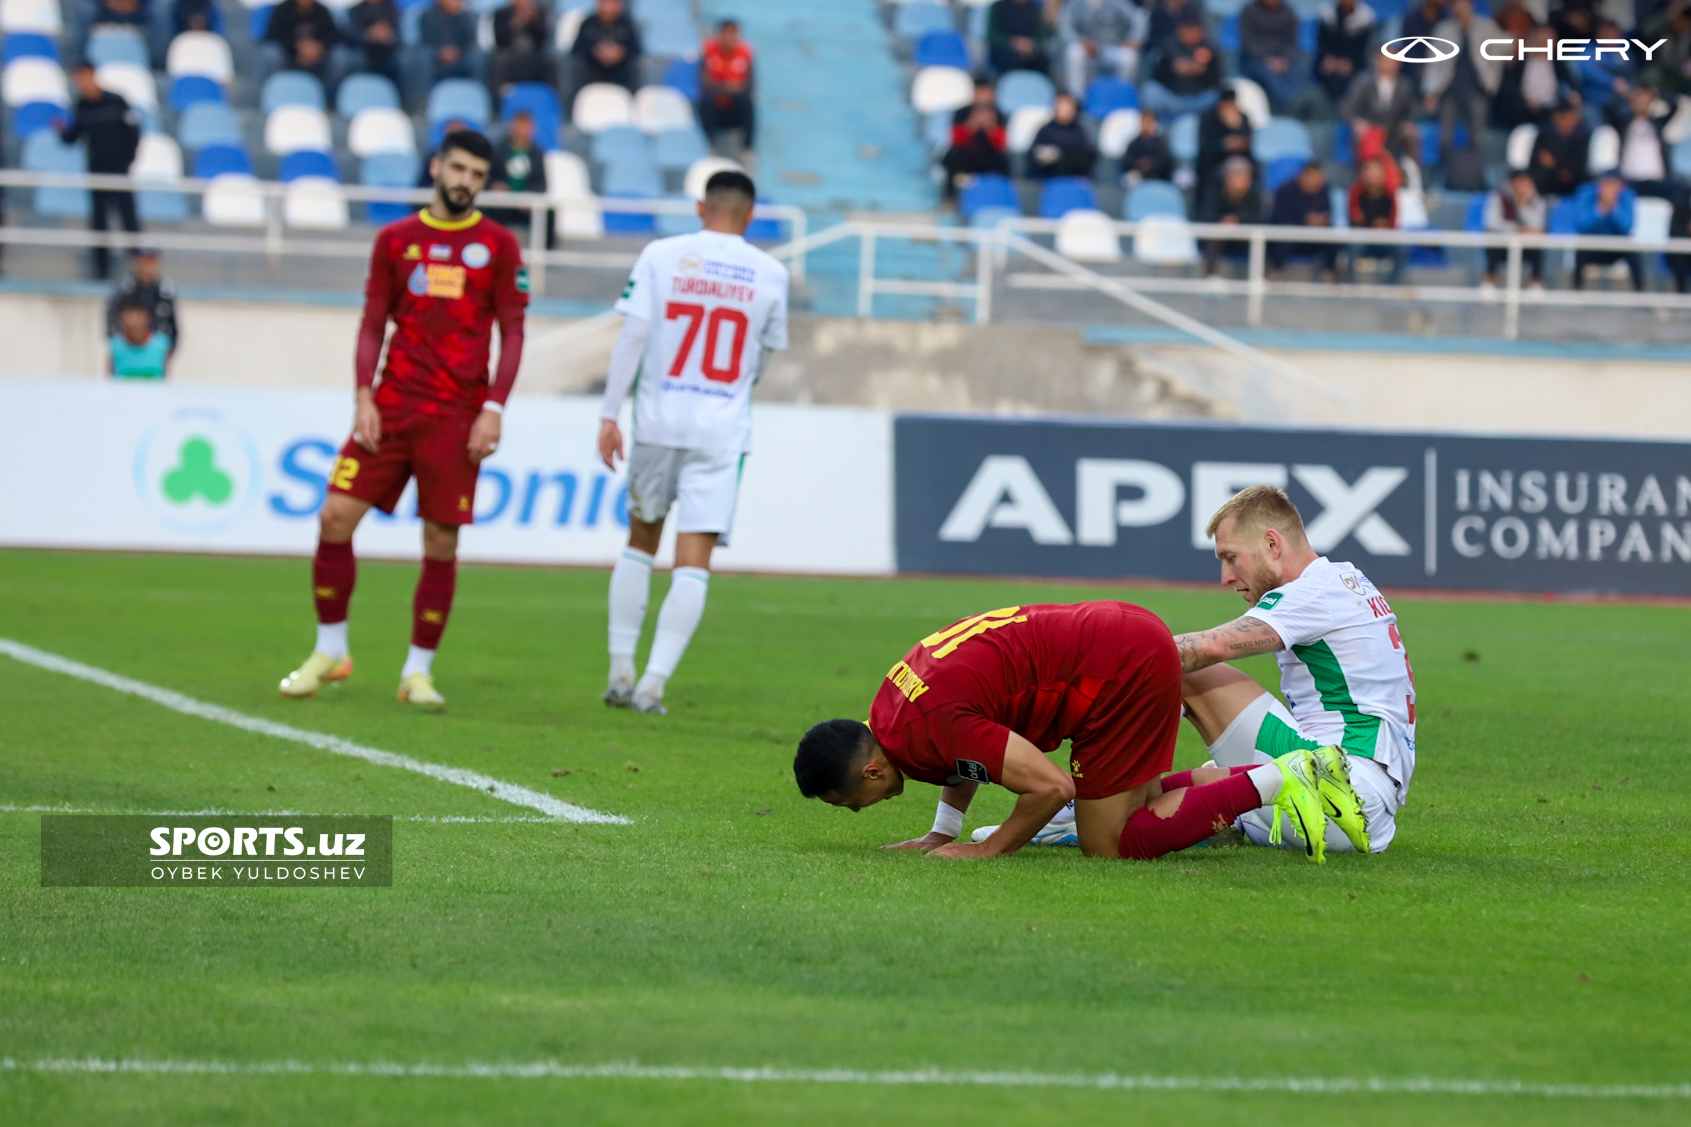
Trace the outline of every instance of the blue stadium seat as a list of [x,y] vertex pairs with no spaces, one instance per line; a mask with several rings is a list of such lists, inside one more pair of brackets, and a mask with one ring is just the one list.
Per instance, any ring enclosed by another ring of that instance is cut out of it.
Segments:
[[[655,219],[653,215],[608,211],[603,211],[603,226],[606,234],[648,234],[655,233],[657,229]],[[604,191],[603,196],[610,198],[621,198],[644,199],[656,198],[659,193]]]
[[219,145],[242,145],[242,133],[238,119],[232,109],[222,102],[200,102],[189,105],[182,111],[177,130],[177,140],[184,149],[193,150]]
[[1168,140],[1172,154],[1178,162],[1189,163],[1195,160],[1198,149],[1199,119],[1197,114],[1186,114],[1176,119],[1169,127]]
[[193,165],[193,176],[200,179],[208,179],[226,173],[252,174],[253,170],[251,162],[244,148],[237,144],[213,144],[200,149],[195,155]]
[[1682,177],[1691,176],[1691,137],[1686,137],[1674,144],[1670,154],[1670,164],[1672,172],[1677,176]]
[[967,70],[971,70],[973,65],[966,41],[955,29],[947,28],[930,31],[920,37],[915,49],[913,60],[916,67],[935,66],[947,66]]
[[327,108],[323,87],[316,76],[307,72],[286,70],[274,73],[265,82],[261,91],[260,104],[263,113],[267,115],[284,106],[301,105],[320,110]]
[[[638,13],[645,51],[651,56],[659,58],[680,56],[699,49],[701,38],[695,28],[690,13],[683,18],[642,15]],[[649,11],[651,6],[648,0],[641,7]]]
[[1488,193],[1475,193],[1465,208],[1463,230],[1470,232],[1481,232],[1485,230],[1485,224],[1484,220],[1486,204],[1488,197]]
[[334,158],[330,153],[308,150],[301,150],[285,154],[280,162],[279,177],[283,182],[290,182],[305,176],[324,177],[338,181],[340,177]]
[[1575,202],[1571,196],[1557,202],[1551,208],[1547,223],[1546,234],[1570,235],[1578,234]]
[[1437,121],[1419,123],[1421,142],[1418,158],[1423,170],[1437,167],[1440,161],[1440,127]]
[[1223,51],[1238,52],[1241,48],[1239,25],[1240,21],[1239,14],[1235,13],[1225,17],[1222,23],[1217,36],[1217,44]]
[[651,141],[652,156],[660,170],[667,172],[683,172],[698,160],[709,154],[709,146],[702,132],[695,127],[670,129],[656,134]]
[[12,111],[11,132],[19,138],[26,138],[41,130],[53,128],[57,119],[70,117],[67,108],[53,103],[31,102],[18,107]]
[[1044,75],[1031,71],[1012,71],[1000,78],[996,88],[997,106],[1006,116],[1019,109],[1032,106],[1047,107],[1052,104],[1056,91],[1052,81]]
[[[697,214],[666,214],[656,215],[656,233],[662,237],[670,237],[697,232],[703,226]],[[691,197],[683,196],[666,197],[673,200],[691,202]],[[747,238],[751,237],[748,229]]]
[[623,157],[606,164],[602,176],[602,190],[605,195],[638,198],[657,198],[664,194],[662,179],[658,171],[647,156],[643,154]]
[[85,52],[86,59],[97,67],[113,63],[131,64],[149,70],[151,66],[150,53],[145,39],[136,31],[126,28],[98,28],[90,35]]
[[57,44],[53,38],[47,35],[32,33],[13,33],[5,36],[3,48],[0,48],[0,63],[8,64],[16,59],[30,57],[46,58],[56,62],[60,60]]
[[995,174],[978,175],[960,194],[959,207],[962,214],[971,218],[984,208],[1008,208],[1021,215],[1020,200],[1011,181],[1006,177]]
[[593,135],[590,145],[590,157],[595,163],[606,164],[621,162],[649,162],[650,156],[646,135],[638,127],[630,125],[619,125],[608,127]]
[[254,8],[249,11],[248,28],[250,38],[255,42],[261,42],[265,39],[270,19],[274,5]]
[[684,57],[673,60],[667,67],[664,75],[663,84],[681,91],[690,101],[697,102],[700,95],[700,84],[699,77],[700,65],[697,59],[689,59]]
[[1307,126],[1302,122],[1292,118],[1274,117],[1262,128],[1255,131],[1252,137],[1252,154],[1259,162],[1268,163],[1280,158],[1295,157],[1307,160],[1314,156],[1313,147]]
[[1268,192],[1272,193],[1285,183],[1298,175],[1308,162],[1306,158],[1297,156],[1285,156],[1276,158],[1266,164],[1263,173],[1264,184]]
[[[430,91],[427,103],[426,117],[431,127],[431,133],[449,119],[460,119],[480,128],[485,128],[491,119],[491,104],[486,85],[469,79],[447,79],[437,83]],[[437,135],[432,143],[439,143]]]
[[[420,171],[420,159],[414,155],[398,153],[376,153],[364,159],[360,169],[360,183],[366,187],[411,188],[417,184]],[[365,204],[366,220],[372,224],[385,225],[410,215],[414,209],[412,204],[392,202],[371,201]]]
[[[39,131],[30,136],[24,143],[22,158],[23,170],[36,172],[87,173],[86,151],[80,146],[65,145],[53,131]],[[33,190],[33,210],[40,215],[50,217],[86,217],[90,209],[90,196],[86,189],[59,187],[39,187]]]
[[170,107],[179,114],[194,104],[202,102],[222,103],[226,100],[223,88],[217,81],[202,75],[183,75],[172,80],[168,97]]
[[940,153],[949,147],[953,128],[954,112],[949,110],[940,110],[928,114],[923,118],[922,129],[923,139],[930,149]]
[[336,113],[343,118],[350,119],[362,110],[370,108],[402,109],[399,92],[390,79],[383,75],[368,73],[358,73],[347,76],[341,83],[336,94]]
[[546,153],[559,148],[560,110],[558,97],[552,87],[543,83],[527,82],[513,85],[506,90],[502,99],[501,122],[507,126],[517,112],[525,110],[533,117],[535,143]]
[[1039,201],[1039,214],[1042,218],[1057,219],[1071,211],[1083,209],[1095,210],[1098,204],[1090,181],[1082,177],[1062,177],[1050,180],[1042,188]]
[[1319,18],[1301,19],[1299,26],[1299,46],[1307,58],[1313,58],[1317,49],[1317,42],[1319,23]]
[[894,8],[892,33],[901,39],[914,41],[931,32],[953,30],[954,25],[950,10],[943,5],[922,0],[907,0]]
[[997,226],[1000,221],[1007,219],[1018,219],[1023,217],[1019,209],[999,206],[985,206],[974,212],[969,218],[969,226],[977,228],[989,229]]
[[1133,85],[1113,77],[1101,77],[1094,80],[1087,89],[1084,102],[1084,112],[1096,122],[1100,122],[1111,112],[1118,109],[1135,109],[1139,107],[1137,92]]
[[1338,119],[1333,125],[1331,160],[1338,164],[1355,164],[1354,132],[1350,122]]
[[1180,189],[1171,183],[1164,181],[1146,180],[1134,187],[1125,200],[1124,219],[1135,222],[1154,215],[1176,216],[1183,219],[1187,217],[1185,198]]

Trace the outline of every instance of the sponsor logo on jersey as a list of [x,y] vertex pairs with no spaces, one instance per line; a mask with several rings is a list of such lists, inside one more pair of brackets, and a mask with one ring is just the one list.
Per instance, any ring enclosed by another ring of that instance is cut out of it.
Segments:
[[1354,573],[1347,573],[1340,578],[1344,585],[1355,593],[1362,594],[1362,583],[1358,576]]
[[452,254],[452,247],[449,245],[437,244],[431,244],[428,250],[428,256],[431,261],[450,261]]
[[678,269],[682,274],[693,275],[699,274],[705,267],[705,261],[697,255],[690,254],[682,257],[678,264]]
[[429,264],[425,267],[420,265],[412,274],[409,287],[414,295],[448,299],[458,299],[464,296],[467,270],[463,267]]
[[912,703],[930,688],[904,661],[900,661],[887,673],[887,679]]
[[630,278],[626,284],[621,294],[621,300],[625,300],[629,298],[635,290],[636,284],[634,279]]
[[420,260],[421,256],[421,247],[417,244],[413,243],[408,246],[403,255],[404,259],[409,261]]
[[754,284],[756,279],[756,270],[750,267],[707,259],[704,265],[705,276],[750,285]]
[[518,268],[515,279],[516,288],[519,293],[526,294],[530,293],[530,287],[529,274],[526,266]]
[[461,252],[461,258],[465,265],[473,269],[479,269],[487,266],[491,259],[491,252],[487,245],[478,242],[465,245]]
[[1284,595],[1283,591],[1273,591],[1264,596],[1256,605],[1258,609],[1271,610],[1283,599]]
[[957,775],[960,779],[981,783],[988,783],[992,781],[985,765],[977,761],[966,759],[955,760]]

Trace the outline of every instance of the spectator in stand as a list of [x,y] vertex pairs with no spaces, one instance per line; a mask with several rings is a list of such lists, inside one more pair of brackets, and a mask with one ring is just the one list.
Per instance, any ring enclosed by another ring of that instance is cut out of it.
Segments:
[[[1446,0],[1423,0],[1418,7],[1413,7],[1405,13],[1402,19],[1399,33],[1400,37],[1430,37],[1436,35],[1436,29],[1447,17]],[[1405,63],[1403,73],[1410,81],[1419,95],[1423,88],[1426,65],[1425,61]]]
[[1252,0],[1240,11],[1238,28],[1240,44],[1238,67],[1240,75],[1253,81],[1263,88],[1275,113],[1286,115],[1297,102],[1305,83],[1301,52],[1299,48],[1299,23],[1297,15],[1281,0]]
[[1500,0],[1493,6],[1492,17],[1506,36],[1517,39],[1525,39],[1534,27],[1538,26],[1537,21],[1520,0]]
[[1367,69],[1371,49],[1379,30],[1376,14],[1370,6],[1357,0],[1340,0],[1337,4],[1323,9],[1318,25],[1314,77],[1330,103],[1336,106],[1343,100],[1357,77]]
[[[1636,194],[1625,182],[1617,171],[1601,173],[1598,179],[1582,186],[1573,197],[1575,230],[1581,235],[1624,237],[1631,236],[1634,221]],[[1638,254],[1619,250],[1580,250],[1575,253],[1574,284],[1576,289],[1584,289],[1584,273],[1587,266],[1610,266],[1617,262],[1624,262],[1634,291],[1642,291],[1644,285],[1642,257]]]
[[1067,0],[1061,12],[1057,33],[1063,45],[1065,78],[1068,90],[1078,98],[1083,96],[1093,72],[1108,69],[1123,81],[1132,82],[1137,78],[1141,46],[1145,38],[1148,18],[1140,8],[1128,0]]
[[[1669,236],[1678,239],[1691,238],[1691,192],[1681,191],[1676,198],[1670,223]],[[1666,263],[1674,278],[1676,291],[1681,294],[1691,293],[1691,253],[1676,252],[1665,255]]]
[[[1278,225],[1316,227],[1332,227],[1332,204],[1324,169],[1319,162],[1310,161],[1300,170],[1299,175],[1283,184],[1275,193],[1269,222]],[[1276,276],[1282,274],[1290,256],[1313,258],[1317,263],[1320,279],[1325,282],[1335,282],[1338,245],[1330,242],[1289,243],[1276,241],[1267,244],[1268,269]]]
[[755,149],[755,110],[753,98],[754,60],[752,48],[741,38],[739,24],[733,20],[723,20],[719,26],[717,35],[703,45],[701,73],[700,125],[714,143],[718,136],[736,130],[741,131],[744,150]]
[[[1511,174],[1508,181],[1488,194],[1484,210],[1485,231],[1499,233],[1542,234],[1548,227],[1548,203],[1538,191],[1529,171],[1517,170]],[[1522,248],[1522,264],[1533,288],[1542,288],[1544,249],[1540,247]],[[1500,273],[1507,260],[1507,248],[1489,246],[1485,250],[1486,272],[1484,284],[1496,289]]]
[[1160,56],[1175,45],[1179,25],[1194,15],[1203,18],[1200,0],[1148,0],[1149,14],[1147,29],[1143,48],[1144,62],[1141,69],[1153,68]]
[[153,248],[138,248],[130,255],[131,271],[114,289],[108,301],[106,320],[107,338],[117,335],[122,331],[121,316],[123,307],[128,304],[137,304],[149,312],[149,330],[162,332],[170,341],[169,349],[173,354],[180,341],[175,292],[173,284],[161,276],[159,252]]
[[1574,194],[1588,179],[1588,154],[1592,132],[1583,120],[1579,105],[1572,101],[1562,101],[1554,108],[1548,127],[1539,129],[1532,154],[1530,165],[1539,193],[1551,197],[1565,197]]
[[89,28],[105,26],[138,28],[145,31],[151,19],[147,4],[140,0],[94,0]]
[[172,9],[172,34],[180,34],[187,31],[215,31],[217,14],[213,0],[175,0]]
[[972,102],[954,112],[952,122],[953,130],[952,139],[955,144],[963,137],[956,131],[961,127],[967,125],[975,111],[981,109],[990,110],[996,128],[1004,128],[1007,123],[1001,111],[997,109],[995,85],[992,79],[982,76],[975,79]]
[[597,9],[582,22],[572,49],[575,82],[578,89],[583,85],[600,82],[623,86],[633,92],[639,85],[639,61],[644,49],[638,25],[624,10],[623,0],[598,0]]
[[465,0],[436,0],[422,11],[418,29],[419,41],[425,50],[427,67],[427,87],[447,78],[480,79],[483,71],[483,53],[478,45],[477,17],[466,8]]
[[362,53],[362,71],[386,77],[398,87],[403,88],[398,52],[400,41],[400,14],[395,0],[362,0],[348,11],[351,43]]
[[1175,173],[1175,164],[1171,149],[1156,116],[1151,110],[1141,110],[1140,134],[1127,146],[1121,161],[1126,185],[1130,187],[1145,180],[1172,181]]
[[1607,108],[1610,121],[1620,137],[1619,173],[1638,196],[1672,199],[1674,193],[1670,178],[1669,152],[1671,147],[1662,135],[1674,111],[1657,99],[1655,90],[1645,86],[1634,87],[1627,100],[1615,99]]
[[[1573,63],[1579,79],[1581,97],[1587,122],[1594,128],[1603,123],[1604,109],[1613,98],[1625,99],[1630,95],[1636,75],[1637,67],[1630,57],[1617,57],[1613,51],[1602,52],[1600,58],[1597,52],[1591,51],[1593,57]],[[1600,38],[1622,40],[1622,35],[1617,25],[1611,20],[1604,18],[1597,21],[1595,35]]]
[[[544,154],[535,141],[535,125],[533,117],[527,110],[520,110],[512,115],[505,139],[497,148],[488,183],[489,190],[545,194],[547,189]],[[490,217],[510,229],[529,232],[533,212],[525,208],[489,208]],[[546,233],[548,247],[554,242],[549,224]]]
[[1000,74],[1015,70],[1031,70],[1047,74],[1051,67],[1046,45],[1051,31],[1042,4],[1033,0],[994,0],[988,12],[987,37],[989,60],[993,69]]
[[1006,147],[1005,127],[995,106],[977,104],[967,108],[968,116],[963,124],[954,127],[951,144],[942,160],[942,167],[945,175],[944,196],[950,201],[978,175],[993,174],[1009,176],[1010,168]]
[[153,327],[151,311],[140,301],[132,298],[121,304],[118,314],[118,330],[109,337],[110,373],[114,378],[163,380],[166,376],[174,345],[169,335]]
[[[1225,162],[1207,190],[1200,192],[1199,221],[1212,224],[1249,225],[1261,223],[1263,218],[1261,198],[1256,186],[1255,168],[1247,158],[1233,156]],[[1248,243],[1241,240],[1204,239],[1202,243],[1205,276],[1218,274],[1222,256],[1237,256],[1248,252]]]
[[[1388,167],[1384,160],[1377,158],[1366,158],[1359,165],[1357,180],[1352,184],[1348,197],[1349,220],[1351,228],[1393,230],[1397,227],[1396,193],[1388,182]],[[1359,244],[1353,247],[1353,261],[1365,258],[1391,262],[1389,282],[1393,284],[1399,282],[1406,259],[1405,248],[1400,246]]]
[[541,83],[551,86],[556,84],[556,69],[551,53],[551,30],[547,14],[535,0],[511,0],[509,5],[494,12],[492,26],[495,47],[488,65],[488,85],[496,97],[507,85],[530,82]]
[[[94,174],[126,176],[135,157],[141,136],[139,119],[123,96],[101,88],[92,65],[83,61],[73,69],[76,99],[70,120],[58,119],[58,131],[64,143],[86,142],[88,171]],[[90,224],[93,231],[107,232],[109,213],[115,210],[126,233],[139,232],[135,195],[132,191],[95,189],[90,192],[91,211]],[[92,249],[94,277],[105,280],[110,274],[110,250],[103,242]]]
[[1194,170],[1200,195],[1209,185],[1216,170],[1233,157],[1242,158],[1251,164],[1254,174],[1255,164],[1252,154],[1253,127],[1238,105],[1235,92],[1230,88],[1221,91],[1215,105],[1200,117],[1198,135],[1198,149]]
[[1666,43],[1653,53],[1652,59],[1640,68],[1638,80],[1655,87],[1671,100],[1680,95],[1691,95],[1691,4],[1684,0],[1672,0],[1644,20],[1635,37],[1648,44],[1666,39]]
[[1448,154],[1454,147],[1454,132],[1458,121],[1465,121],[1468,126],[1470,148],[1479,149],[1485,136],[1491,100],[1500,87],[1502,63],[1485,57],[1480,51],[1485,40],[1501,38],[1500,28],[1488,17],[1476,16],[1471,0],[1452,0],[1450,17],[1440,23],[1433,33],[1438,37],[1458,44],[1461,48],[1453,57],[1427,65],[1423,79],[1424,104],[1427,114],[1437,112],[1440,122],[1441,150]]
[[1030,176],[1037,179],[1048,179],[1060,177],[1090,177],[1097,160],[1097,149],[1090,136],[1079,120],[1079,108],[1073,94],[1059,93],[1054,102],[1052,119],[1038,130],[1029,149],[1027,169]]
[[1358,75],[1351,84],[1338,110],[1339,117],[1349,122],[1357,139],[1370,127],[1381,128],[1389,138],[1401,136],[1405,127],[1419,139],[1415,121],[1420,99],[1414,84],[1404,72],[1404,64],[1394,58],[1376,53],[1371,70]]
[[1514,60],[1504,64],[1494,105],[1493,117],[1499,128],[1514,129],[1523,123],[1542,127],[1555,106],[1577,86],[1578,79],[1569,63],[1556,60],[1545,52],[1553,50],[1554,36],[1550,28],[1538,25],[1525,34],[1526,46],[1535,51],[1524,60]]
[[328,88],[332,87],[340,68],[334,49],[341,41],[341,32],[332,12],[318,0],[282,0],[271,11],[265,37],[265,54],[273,69],[292,69],[312,73]]
[[1162,53],[1151,80],[1145,82],[1141,91],[1141,104],[1163,118],[1172,118],[1191,113],[1201,113],[1215,105],[1220,96],[1221,70],[1217,53],[1209,42],[1206,27],[1201,16],[1194,14],[1184,19],[1177,29],[1175,42],[1170,49]]

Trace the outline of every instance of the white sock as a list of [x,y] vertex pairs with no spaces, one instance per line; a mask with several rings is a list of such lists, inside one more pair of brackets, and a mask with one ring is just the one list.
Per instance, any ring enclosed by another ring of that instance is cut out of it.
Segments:
[[633,693],[635,700],[643,703],[662,700],[667,680],[664,675],[655,673],[648,669],[641,678]]
[[647,664],[647,679],[655,675],[665,681],[673,675],[702,617],[708,591],[709,573],[705,568],[679,567],[673,570],[671,585],[658,615],[656,633]]
[[411,645],[401,675],[402,679],[414,673],[420,672],[426,674],[430,673],[436,651]]
[[627,680],[634,676],[634,657],[647,610],[653,557],[649,554],[626,546],[614,565],[609,586],[609,612],[608,649],[612,659],[611,680],[618,680],[625,660]]
[[348,653],[348,620],[333,624],[319,623],[317,629],[316,651],[338,659],[346,657]]
[[1270,763],[1254,767],[1248,772],[1248,776],[1256,787],[1264,805],[1269,805],[1275,802],[1282,789],[1283,776],[1277,764]]
[[636,677],[636,669],[633,655],[612,654],[610,658],[610,667],[608,680],[612,684],[632,684]]

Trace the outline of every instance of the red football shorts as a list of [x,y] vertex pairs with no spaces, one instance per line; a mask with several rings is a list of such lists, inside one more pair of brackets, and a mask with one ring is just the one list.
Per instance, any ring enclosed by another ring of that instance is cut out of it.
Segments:
[[391,514],[411,477],[417,479],[419,516],[442,525],[466,525],[473,522],[473,509],[479,466],[468,457],[468,439],[474,417],[458,414],[439,415],[423,413],[401,406],[379,405],[383,435],[379,451],[373,455],[352,438],[348,438],[330,475],[329,491],[347,494]]
[[1147,616],[1123,619],[1121,629],[1109,631],[1123,656],[1123,677],[1106,682],[1071,741],[1071,770],[1077,799],[1099,799],[1119,794],[1153,780],[1171,770],[1183,709],[1181,659],[1168,629]]

